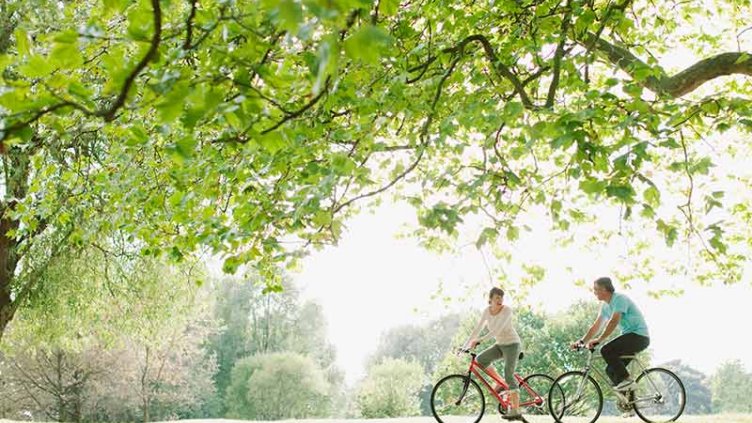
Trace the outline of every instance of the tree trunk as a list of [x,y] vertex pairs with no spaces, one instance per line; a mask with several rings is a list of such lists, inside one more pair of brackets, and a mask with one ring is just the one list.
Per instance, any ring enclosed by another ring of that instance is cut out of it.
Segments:
[[15,313],[12,294],[12,285],[16,264],[15,256],[16,242],[7,236],[7,232],[18,227],[18,222],[5,217],[6,207],[0,207],[0,212],[4,213],[0,220],[0,341],[8,324],[12,319]]
[[27,152],[11,149],[8,154],[3,156],[3,173],[6,188],[5,197],[0,200],[0,342],[9,322],[13,319],[17,308],[19,299],[13,297],[14,280],[19,257],[17,250],[19,240],[8,236],[8,232],[18,230],[20,222],[8,216],[19,200],[25,198],[28,192],[28,183],[30,167],[30,159]]
[[142,408],[143,422],[145,423],[150,421],[150,417],[149,413],[151,394],[149,390],[148,383],[149,385],[148,376],[149,364],[150,356],[150,348],[147,346],[145,349],[145,361],[143,369],[141,376],[141,386]]

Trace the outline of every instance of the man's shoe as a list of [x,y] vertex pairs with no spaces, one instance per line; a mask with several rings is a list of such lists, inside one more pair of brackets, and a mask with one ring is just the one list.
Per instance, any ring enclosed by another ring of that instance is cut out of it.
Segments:
[[624,379],[624,380],[615,386],[614,389],[618,391],[626,391],[632,388],[633,388],[634,382],[630,379]]

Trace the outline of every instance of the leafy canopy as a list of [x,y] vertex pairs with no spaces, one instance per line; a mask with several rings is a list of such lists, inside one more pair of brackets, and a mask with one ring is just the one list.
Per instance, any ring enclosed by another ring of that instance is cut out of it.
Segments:
[[[621,218],[643,221],[633,235],[661,236],[669,247],[686,240],[699,268],[711,262],[711,277],[738,280],[744,260],[740,250],[748,238],[749,199],[726,196],[726,191],[749,187],[746,177],[720,183],[719,159],[748,152],[741,141],[752,125],[749,97],[752,66],[743,19],[752,12],[747,2],[718,0],[713,11],[696,2],[557,0],[482,1],[256,0],[92,0],[76,2],[36,2],[31,9],[19,1],[4,2],[3,11],[14,23],[7,52],[1,56],[0,135],[5,156],[28,158],[29,191],[4,212],[23,223],[9,235],[20,241],[42,225],[49,232],[79,220],[95,223],[72,229],[71,241],[83,243],[107,234],[122,233],[147,256],[167,254],[177,260],[200,249],[224,255],[226,272],[248,262],[271,274],[274,266],[289,262],[310,246],[337,241],[345,219],[362,205],[390,190],[415,205],[427,245],[438,249],[456,237],[463,222],[478,218],[482,225],[477,246],[520,237],[520,216],[534,209],[544,210],[559,231],[596,220],[603,208],[618,207]],[[14,164],[6,160],[5,179],[13,177]],[[678,56],[705,59],[695,63],[676,60]]]

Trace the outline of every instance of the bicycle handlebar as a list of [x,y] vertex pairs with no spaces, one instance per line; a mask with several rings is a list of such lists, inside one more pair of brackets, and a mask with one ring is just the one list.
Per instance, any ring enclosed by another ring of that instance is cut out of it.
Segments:
[[596,348],[600,343],[597,342],[593,344],[591,348],[587,348],[585,343],[581,341],[578,341],[574,346],[574,350],[576,351],[580,351],[586,349],[587,349],[592,353],[594,352]]

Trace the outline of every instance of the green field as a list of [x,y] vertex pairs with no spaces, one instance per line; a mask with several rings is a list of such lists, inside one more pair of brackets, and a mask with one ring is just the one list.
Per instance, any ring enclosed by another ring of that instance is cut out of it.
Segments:
[[[296,422],[315,423],[435,423],[436,421],[430,417],[412,417],[410,418],[376,419],[364,420],[366,419],[321,419],[299,420],[284,420],[278,422],[282,423],[292,423]],[[752,423],[752,414],[719,414],[717,415],[683,416],[677,422],[696,423]],[[615,423],[642,422],[639,418],[635,417],[631,418],[625,418],[608,416],[599,418],[598,423]],[[219,419],[209,419],[207,420],[183,420],[180,422],[203,423],[247,423],[250,421]],[[496,423],[507,422],[495,414],[487,414],[480,423]],[[531,417],[527,420],[532,423],[549,423],[554,421],[549,417]]]
[[[409,418],[377,419],[319,419],[297,420],[281,420],[277,423],[295,423],[299,422],[304,423],[435,423],[434,419],[430,417],[413,417]],[[696,423],[752,423],[752,414],[720,414],[716,415],[682,416],[677,422]],[[189,423],[268,423],[268,422],[222,419],[198,419],[196,420],[181,420],[178,422]],[[602,417],[597,421],[600,423],[615,423],[642,422],[638,417],[629,418],[613,417],[609,416],[607,417]],[[507,422],[497,415],[491,414],[485,416],[481,423],[496,423]],[[548,423],[553,422],[553,419],[544,417],[529,417],[528,421],[532,423]],[[18,423],[18,421],[6,420],[0,419],[0,423]],[[155,422],[158,423],[169,423],[167,422]]]

